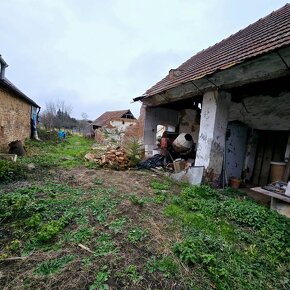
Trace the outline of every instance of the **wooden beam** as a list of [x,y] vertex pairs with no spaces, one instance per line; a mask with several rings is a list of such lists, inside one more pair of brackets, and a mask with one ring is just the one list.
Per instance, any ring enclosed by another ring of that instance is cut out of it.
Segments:
[[[202,78],[189,81],[155,95],[143,99],[142,102],[147,105],[156,106],[161,104],[173,102],[185,98],[189,95],[194,96],[199,95],[203,92],[214,89],[217,87],[222,90],[226,90],[248,84],[277,78],[290,75],[290,71],[286,68],[284,63],[276,52],[273,52],[268,54],[249,60],[239,64],[233,64],[233,66],[215,73],[209,76],[202,77]],[[279,50],[279,54],[283,57],[284,61],[288,64],[290,63],[290,46]]]

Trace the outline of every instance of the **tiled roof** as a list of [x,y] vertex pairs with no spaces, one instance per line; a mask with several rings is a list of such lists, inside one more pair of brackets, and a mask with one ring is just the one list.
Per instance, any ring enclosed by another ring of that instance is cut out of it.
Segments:
[[286,5],[254,23],[216,44],[196,54],[180,66],[170,74],[160,81],[147,91],[144,96],[150,96],[161,92],[167,89],[175,87],[183,83],[204,77],[217,71],[225,69],[249,59],[288,45],[290,44],[290,3]]
[[2,78],[4,79],[0,79],[0,88],[2,87],[7,90],[15,94],[21,99],[33,106],[39,108],[40,108],[40,106],[36,104],[33,100],[28,97],[22,92],[12,83],[6,78]]
[[125,114],[132,114],[130,110],[128,108],[127,110],[113,111],[108,111],[104,113],[93,122],[93,125],[99,126],[103,127],[101,126],[109,125],[110,120],[118,118],[122,118]]

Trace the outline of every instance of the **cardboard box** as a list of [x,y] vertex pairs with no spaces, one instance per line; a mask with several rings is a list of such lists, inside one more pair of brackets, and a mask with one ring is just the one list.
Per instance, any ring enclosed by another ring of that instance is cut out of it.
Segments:
[[186,166],[186,161],[182,159],[178,160],[173,161],[173,164],[175,173],[178,173],[184,170]]

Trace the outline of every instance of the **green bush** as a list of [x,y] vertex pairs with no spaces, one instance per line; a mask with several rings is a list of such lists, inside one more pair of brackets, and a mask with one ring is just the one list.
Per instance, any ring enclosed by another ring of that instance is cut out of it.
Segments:
[[38,128],[38,135],[41,140],[46,141],[57,141],[58,139],[58,132],[55,130],[47,130]]
[[130,166],[135,167],[140,162],[141,158],[141,154],[142,146],[137,138],[130,138],[132,139],[128,140],[124,146],[130,162]]
[[0,160],[0,183],[3,182],[9,182],[17,179],[21,179],[26,177],[25,168],[23,165],[16,162],[11,161],[7,160]]

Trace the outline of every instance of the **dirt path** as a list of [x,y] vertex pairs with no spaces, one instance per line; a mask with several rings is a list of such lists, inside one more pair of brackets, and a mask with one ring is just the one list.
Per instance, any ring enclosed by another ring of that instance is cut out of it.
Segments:
[[[63,229],[46,242],[40,242],[36,239],[43,228],[36,225],[32,228],[27,226],[36,215],[32,213],[28,219],[24,214],[25,220],[17,220],[17,233],[12,232],[13,224],[4,222],[0,229],[5,244],[0,248],[8,256],[28,256],[21,260],[8,260],[0,262],[0,281],[1,289],[151,289],[184,289],[186,283],[175,274],[176,270],[186,278],[188,269],[180,266],[171,251],[173,238],[169,220],[164,216],[163,211],[167,194],[177,194],[180,190],[179,185],[167,182],[161,177],[154,173],[145,171],[130,171],[96,170],[82,167],[76,169],[51,171],[46,178],[34,181],[18,182],[3,188],[4,192],[16,191],[20,188],[40,188],[29,193],[35,192],[33,202],[41,201],[41,204],[49,202],[54,216],[50,217],[48,208],[38,213],[43,218],[39,223],[47,224],[48,217],[53,220],[63,216],[69,209],[73,209],[74,217],[70,219]],[[154,189],[152,182],[160,186],[166,184],[165,189]],[[11,245],[19,243],[15,250]],[[58,206],[63,203],[71,206]],[[51,195],[55,200],[51,200]]]

